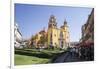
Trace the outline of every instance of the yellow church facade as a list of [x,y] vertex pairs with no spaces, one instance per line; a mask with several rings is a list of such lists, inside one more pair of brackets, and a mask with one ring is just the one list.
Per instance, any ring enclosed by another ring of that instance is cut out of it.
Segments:
[[49,20],[47,33],[48,35],[48,46],[50,47],[63,48],[65,49],[66,48],[70,45],[70,37],[69,34],[70,36],[69,31],[69,27],[67,25],[66,19],[63,24],[59,29],[57,26],[57,24],[56,19],[54,15],[51,15]]

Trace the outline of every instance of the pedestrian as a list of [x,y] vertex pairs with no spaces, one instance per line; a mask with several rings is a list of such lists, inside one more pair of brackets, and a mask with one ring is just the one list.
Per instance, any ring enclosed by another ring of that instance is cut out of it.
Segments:
[[80,56],[79,55],[79,51],[77,47],[76,49],[76,57]]
[[72,48],[70,48],[70,54],[72,58]]

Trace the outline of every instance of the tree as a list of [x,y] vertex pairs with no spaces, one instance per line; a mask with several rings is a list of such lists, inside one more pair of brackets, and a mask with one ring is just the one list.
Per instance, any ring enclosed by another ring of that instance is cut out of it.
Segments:
[[44,35],[40,37],[40,43],[44,45],[47,41],[47,39],[45,35]]
[[31,37],[29,45],[32,46],[33,46],[33,44],[37,38],[37,35],[33,36],[32,34],[32,37]]

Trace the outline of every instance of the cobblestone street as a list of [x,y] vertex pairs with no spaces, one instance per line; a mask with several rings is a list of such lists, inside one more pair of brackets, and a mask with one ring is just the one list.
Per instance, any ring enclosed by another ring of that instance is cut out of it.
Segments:
[[77,54],[73,52],[66,52],[64,53],[55,60],[54,63],[58,63],[67,62],[71,62],[80,61],[80,60]]

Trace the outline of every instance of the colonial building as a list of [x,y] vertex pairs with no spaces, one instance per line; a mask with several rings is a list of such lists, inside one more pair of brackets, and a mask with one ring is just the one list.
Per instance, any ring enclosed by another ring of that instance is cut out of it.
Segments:
[[66,20],[65,20],[63,24],[59,29],[57,26],[56,17],[53,15],[51,15],[49,20],[47,33],[48,35],[48,46],[52,47],[63,48],[67,48],[69,45],[69,41],[70,43],[69,38],[69,31],[68,26]]
[[93,8],[91,13],[88,17],[87,21],[82,27],[82,37],[80,41],[79,47],[79,51],[80,55],[79,55],[82,60],[89,61],[93,61],[94,59],[94,10]]
[[87,22],[85,22],[87,23],[83,25],[82,28],[82,37],[81,41],[84,42],[94,42],[94,9],[92,9],[92,11],[88,18]]
[[42,30],[33,36],[31,38],[29,42],[29,46],[33,46],[32,45],[36,47],[34,48],[42,48],[40,47],[44,48],[42,47],[47,48],[47,31],[46,33],[45,29],[44,29]]
[[70,48],[77,47],[79,43],[80,42],[70,42]]
[[20,31],[19,30],[18,24],[16,22],[14,25],[14,46],[17,48],[21,47],[22,37],[22,35]]

